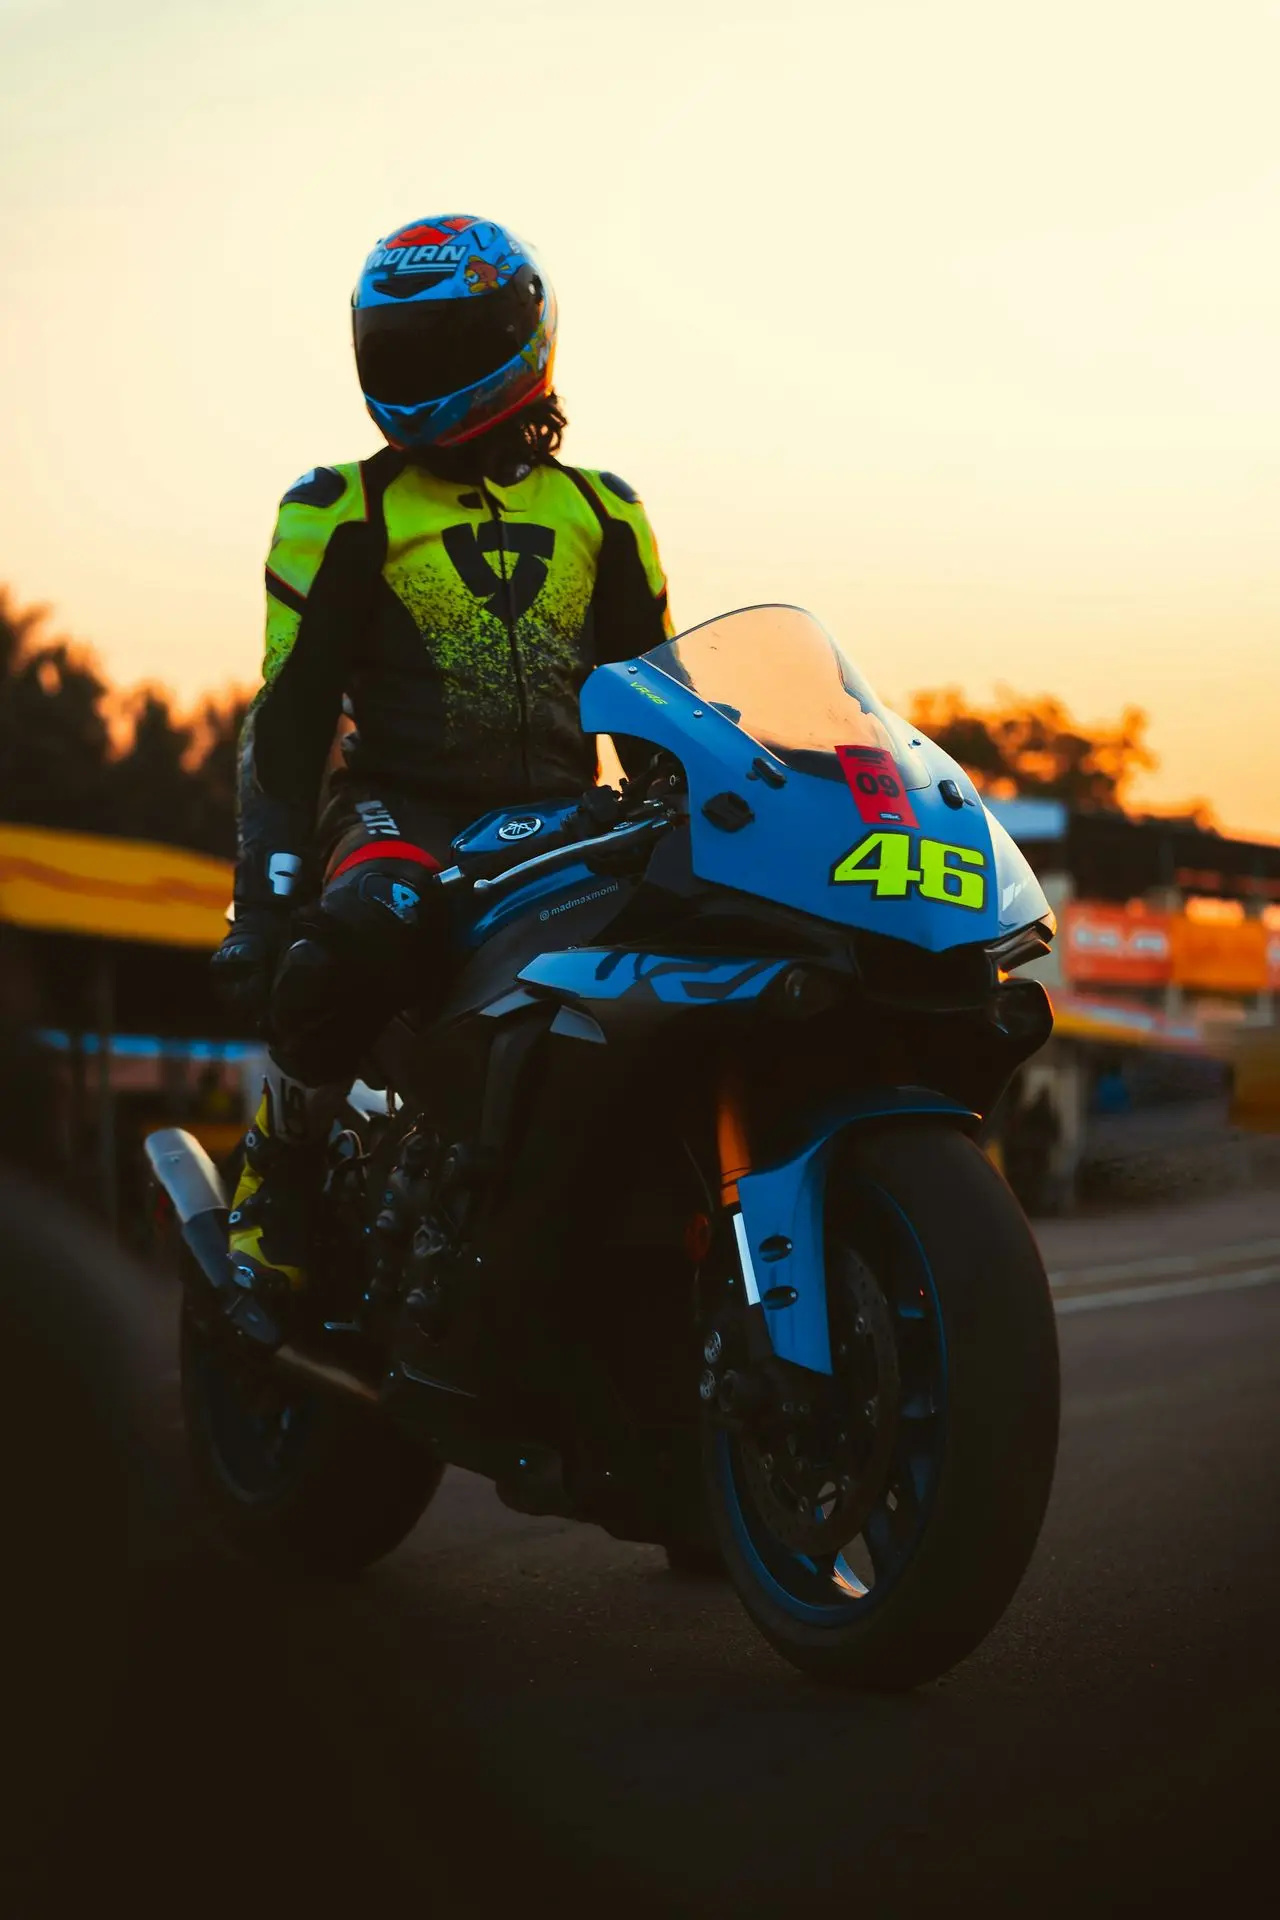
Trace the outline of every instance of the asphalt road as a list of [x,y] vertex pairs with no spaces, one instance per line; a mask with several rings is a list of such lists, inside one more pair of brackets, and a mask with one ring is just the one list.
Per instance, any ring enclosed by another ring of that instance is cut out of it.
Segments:
[[408,1545],[361,1582],[331,1590],[270,1585],[225,1557],[185,1506],[161,1590],[140,1603],[128,1700],[70,1830],[52,1837],[16,1913],[67,1911],[88,1889],[137,1913],[418,1911],[788,1915],[815,1909],[872,1917],[950,1911],[1039,1915],[1213,1912],[1272,1905],[1280,1652],[1280,1194],[1052,1227],[1042,1235],[1062,1306],[1065,1417],[1057,1486],[1038,1553],[1013,1607],[983,1647],[943,1682],[905,1699],[832,1696],[792,1672],[755,1635],[726,1586],[671,1576],[657,1550],[618,1544],[593,1530],[506,1513],[483,1482],[455,1472]]

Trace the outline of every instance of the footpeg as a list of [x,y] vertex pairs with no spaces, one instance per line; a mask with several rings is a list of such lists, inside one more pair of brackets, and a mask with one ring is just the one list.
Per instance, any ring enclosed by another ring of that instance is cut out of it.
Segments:
[[235,1288],[235,1298],[226,1299],[224,1294],[223,1318],[234,1328],[265,1351],[273,1352],[282,1345],[284,1337],[283,1330],[253,1292],[244,1290],[237,1281]]

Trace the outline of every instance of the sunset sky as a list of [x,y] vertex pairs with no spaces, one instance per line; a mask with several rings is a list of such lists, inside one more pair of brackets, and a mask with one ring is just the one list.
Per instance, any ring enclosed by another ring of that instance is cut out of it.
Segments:
[[1162,766],[1137,791],[1151,805],[1207,795],[1229,826],[1280,835],[1280,164],[1278,0],[589,0],[112,0],[0,0],[0,429],[0,579],[98,649],[114,677],[165,681],[184,697],[256,676],[262,566],[277,497],[306,467],[375,450],[351,365],[347,300],[363,255],[379,236],[419,214],[460,209],[502,218],[537,245],[561,296],[560,389],[573,421],[566,456],[619,471],[642,491],[658,530],[680,626],[760,598],[802,601],[834,629],[888,699],[951,681],[986,699],[995,683],[1059,694],[1085,719],[1144,704]]

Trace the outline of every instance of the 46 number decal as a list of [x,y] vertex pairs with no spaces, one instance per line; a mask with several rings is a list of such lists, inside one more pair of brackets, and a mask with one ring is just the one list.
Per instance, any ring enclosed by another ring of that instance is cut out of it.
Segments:
[[870,833],[835,865],[830,876],[833,883],[869,883],[878,899],[905,898],[913,886],[927,900],[981,911],[986,899],[986,855],[978,850],[922,837],[916,844],[917,865],[911,865],[912,839],[909,833],[881,830]]

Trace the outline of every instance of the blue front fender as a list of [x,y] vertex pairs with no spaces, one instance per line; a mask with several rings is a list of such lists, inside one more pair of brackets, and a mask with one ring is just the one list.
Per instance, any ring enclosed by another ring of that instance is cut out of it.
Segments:
[[[738,1183],[742,1220],[740,1249],[755,1271],[744,1276],[749,1296],[754,1286],[764,1304],[764,1319],[775,1355],[781,1359],[829,1375],[832,1370],[827,1308],[825,1264],[825,1211],[827,1175],[837,1137],[847,1128],[881,1120],[914,1117],[945,1119],[970,1131],[978,1128],[979,1116],[970,1109],[926,1088],[902,1087],[870,1091],[824,1116],[808,1144],[789,1160],[741,1176]],[[769,1305],[768,1295],[777,1288],[786,1304]]]

